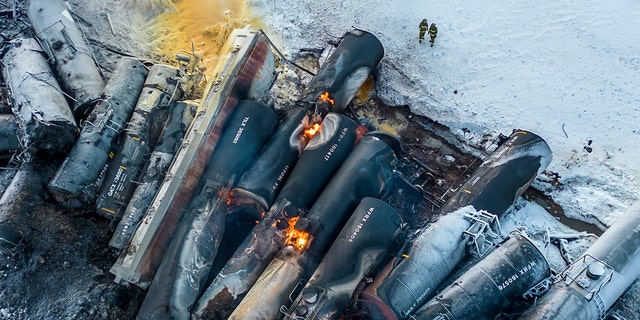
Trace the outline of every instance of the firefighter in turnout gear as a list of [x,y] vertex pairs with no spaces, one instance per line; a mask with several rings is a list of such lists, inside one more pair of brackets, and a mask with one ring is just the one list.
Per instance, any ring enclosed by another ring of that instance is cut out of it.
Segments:
[[429,42],[431,43],[431,47],[433,47],[436,36],[437,38],[438,30],[435,24],[436,23],[432,23],[429,29],[430,40]]
[[427,19],[423,19],[419,25],[419,41],[421,44],[424,39],[425,33],[426,33],[428,28],[428,24]]

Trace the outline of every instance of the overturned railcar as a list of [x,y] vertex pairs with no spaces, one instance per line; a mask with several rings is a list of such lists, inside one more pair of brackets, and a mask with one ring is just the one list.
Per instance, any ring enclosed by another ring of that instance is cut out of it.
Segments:
[[357,123],[342,114],[328,113],[321,124],[320,132],[316,133],[306,146],[269,211],[252,230],[214,279],[200,299],[193,313],[194,319],[222,319],[227,318],[279,250],[284,246],[286,229],[289,219],[297,217],[309,208],[349,154],[356,142],[356,133]]
[[172,110],[160,139],[143,170],[144,173],[141,179],[141,183],[136,187],[129,202],[124,210],[122,218],[117,226],[109,243],[109,246],[119,252],[128,245],[137,227],[158,190],[159,186],[164,178],[183,137],[195,114],[198,105],[193,101],[181,101],[172,103],[175,104],[168,109]]
[[128,249],[122,253],[110,271],[116,275],[116,281],[124,280],[146,288],[152,280],[174,233],[183,208],[189,207],[201,177],[226,125],[227,121],[241,99],[248,98],[257,98],[263,96],[275,80],[275,72],[274,57],[266,37],[254,29],[235,29],[221,50],[219,62],[209,76],[210,82],[203,99],[202,106],[198,111],[166,176],[147,212],[143,221],[137,229]]
[[[358,305],[362,312],[376,319],[406,319],[435,294],[435,290],[465,256],[474,252],[479,255],[485,254],[499,236],[498,216],[504,213],[538,175],[544,170],[551,160],[551,150],[542,138],[530,132],[518,131],[512,134],[476,171],[451,197],[440,210],[445,215],[436,222],[421,230],[407,248],[391,261],[388,265],[364,291],[359,294]],[[465,210],[465,206],[472,206],[475,210]]]
[[369,133],[362,138],[304,217],[290,222],[292,227],[288,234],[286,245],[270,263],[231,315],[229,319],[275,319],[279,314],[279,307],[289,305],[288,297],[298,281],[311,275],[346,221],[363,197],[384,197],[394,185],[396,174],[394,168],[399,150],[393,149],[395,138],[381,133]]
[[101,215],[113,219],[119,219],[127,205],[143,172],[142,170],[149,157],[163,130],[167,119],[170,113],[169,106],[174,106],[173,102],[180,100],[184,93],[180,83],[183,76],[185,77],[179,69],[171,66],[156,64],[150,69],[132,114],[124,130],[126,134],[120,147],[110,165],[96,200],[96,212]]
[[494,319],[502,309],[514,301],[530,288],[551,275],[551,270],[545,256],[529,238],[522,232],[514,232],[497,248],[459,277],[452,281],[450,285],[440,291],[438,295],[429,301],[410,317],[417,320],[446,319],[455,320]]
[[74,101],[72,109],[76,119],[84,119],[89,113],[105,87],[105,81],[95,60],[94,55],[81,30],[75,22],[69,9],[62,0],[29,0],[28,14],[29,19],[38,39],[51,60],[61,85],[64,90]]
[[355,29],[345,34],[338,46],[311,81],[303,93],[302,100],[314,104],[323,93],[327,93],[333,101],[333,111],[343,112],[355,94],[375,69],[384,55],[384,49],[377,37],[366,31]]
[[640,203],[632,207],[597,239],[587,251],[558,276],[557,282],[550,286],[550,290],[537,300],[535,304],[518,319],[526,320],[543,320],[552,319],[575,320],[603,319],[607,311],[623,293],[640,275]]
[[333,243],[320,264],[304,287],[298,294],[290,307],[281,309],[285,314],[285,319],[324,319],[339,319],[345,309],[349,304],[351,296],[361,280],[376,266],[382,262],[387,256],[389,248],[393,243],[398,235],[402,225],[402,219],[395,209],[383,201],[375,198],[367,197],[362,200]]
[[231,185],[235,183],[254,159],[277,125],[278,119],[274,111],[266,106],[251,100],[241,100],[230,118],[217,146],[198,184],[198,191],[186,213],[182,216],[170,245],[148,291],[147,295],[138,315],[138,319],[181,319],[189,317],[188,307],[195,302],[196,297],[208,275],[208,269],[211,265],[211,256],[214,255],[224,229],[224,220],[226,216],[228,191]]
[[92,112],[85,121],[81,131],[80,136],[48,185],[48,191],[56,201],[67,207],[78,207],[89,204],[94,204],[97,191],[102,183],[111,158],[116,149],[118,140],[127,120],[130,118],[148,74],[148,69],[140,62],[131,58],[122,58],[118,62],[114,71]]
[[[302,152],[314,133],[305,133],[314,123],[314,113],[306,108],[295,107],[286,111],[281,124],[263,149],[254,163],[243,175],[231,191],[231,202],[239,208],[234,213],[243,217],[252,221],[259,220],[271,206],[276,196],[281,189]],[[316,120],[321,122],[321,117]]]
[[[278,184],[287,177],[290,168],[294,165],[307,142],[303,135],[310,122],[310,115],[304,108],[293,108],[288,111],[273,134],[265,130],[264,134],[270,138],[241,176],[229,181],[231,192],[224,200],[228,204],[215,206],[210,204],[191,208],[203,213],[194,215],[193,222],[186,232],[177,263],[178,277],[175,278],[170,302],[173,318],[178,319],[180,314],[184,314],[186,318],[204,289],[204,285],[209,278],[215,261],[221,259],[218,254],[220,247],[224,247],[227,251],[231,251],[240,244],[233,240],[247,235],[240,227],[230,229],[235,237],[226,232],[228,219],[232,227],[244,222],[251,224],[260,219],[262,214],[271,203],[270,195],[274,196],[279,189]],[[219,153],[217,149],[213,154],[226,159],[236,157],[236,153],[229,152]]]
[[2,74],[11,92],[12,102],[12,111],[20,128],[20,138],[23,147],[31,152],[37,152],[47,154],[59,154],[67,152],[76,140],[77,134],[77,127],[74,117],[53,71],[49,65],[41,47],[35,39],[29,38],[20,38],[9,42],[7,50],[1,57],[2,67]]

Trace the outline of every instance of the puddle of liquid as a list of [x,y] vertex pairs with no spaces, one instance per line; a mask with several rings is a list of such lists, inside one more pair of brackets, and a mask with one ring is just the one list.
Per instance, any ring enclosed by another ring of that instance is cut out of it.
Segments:
[[538,191],[533,188],[528,188],[523,195],[526,199],[532,200],[547,210],[550,214],[558,219],[563,224],[577,231],[583,231],[600,236],[602,235],[603,231],[595,225],[579,220],[567,217],[560,206],[547,196]]
[[208,70],[212,69],[215,64],[215,57],[233,29],[244,27],[249,24],[257,28],[261,26],[257,19],[250,19],[251,13],[244,0],[183,0],[174,3],[175,11],[163,13],[151,22],[150,30],[154,39],[152,44],[157,54],[161,56],[172,57],[181,51],[189,53],[193,51],[203,54],[203,61]]

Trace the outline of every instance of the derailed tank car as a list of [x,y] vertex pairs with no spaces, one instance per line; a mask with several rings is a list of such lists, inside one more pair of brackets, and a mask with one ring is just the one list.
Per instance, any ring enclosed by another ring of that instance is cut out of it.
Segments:
[[440,318],[454,320],[494,319],[501,310],[519,297],[530,288],[551,275],[551,270],[543,253],[522,232],[514,232],[497,248],[459,277],[452,281],[450,285],[440,291],[438,295],[429,301],[410,317],[419,320],[428,320]]
[[68,8],[62,0],[29,0],[28,15],[32,26],[53,64],[60,81],[61,87],[74,99],[73,113],[77,119],[84,119],[92,109],[95,102],[103,91],[105,84],[103,77],[96,62],[90,45],[86,42],[81,30],[76,24]]
[[518,319],[524,320],[570,319],[581,320],[591,320],[602,319],[606,312],[623,293],[640,275],[640,204],[635,204],[596,240],[586,252],[559,275],[558,281],[551,286],[549,291],[537,300],[535,304]]
[[119,219],[134,191],[136,184],[142,174],[142,170],[161,134],[170,113],[169,106],[173,106],[172,102],[180,100],[184,93],[180,83],[182,76],[186,77],[179,69],[171,66],[156,64],[150,68],[149,72],[132,114],[124,130],[126,134],[120,147],[110,165],[96,200],[96,212],[101,215],[113,219]]
[[[215,261],[224,259],[218,256],[219,248],[233,249],[239,245],[233,240],[246,234],[243,225],[252,225],[261,218],[262,214],[271,203],[270,195],[274,196],[279,189],[279,179],[284,179],[297,160],[307,141],[304,136],[305,129],[309,126],[311,114],[302,108],[291,108],[285,115],[273,134],[267,134],[267,142],[241,176],[229,181],[230,190],[227,197],[223,200],[227,205],[214,206],[210,203],[199,204],[192,208],[193,221],[186,231],[184,239],[177,262],[177,276],[174,281],[170,302],[173,318],[178,319],[181,313],[187,319],[191,309],[205,289],[204,285],[209,278]],[[214,155],[228,161],[228,157],[235,158],[238,152],[219,152],[215,150]],[[232,226],[231,231],[227,233],[227,223]],[[229,237],[232,233],[236,237]]]
[[[434,295],[437,287],[469,252],[476,252],[481,255],[494,244],[489,240],[498,238],[492,227],[498,225],[498,216],[504,213],[529,185],[546,167],[551,159],[551,151],[545,141],[535,134],[524,131],[517,131],[512,134],[476,171],[451,197],[440,210],[444,216],[421,231],[405,251],[391,261],[388,265],[358,297],[358,305],[362,312],[376,319],[406,319],[430,298]],[[465,206],[475,207],[471,215],[466,213]],[[491,211],[488,215],[484,210]]]
[[298,220],[290,221],[293,228],[289,230],[286,245],[271,262],[231,315],[229,319],[273,319],[278,317],[280,306],[289,304],[288,297],[298,281],[311,275],[346,221],[363,197],[384,197],[394,185],[396,174],[394,168],[396,157],[401,151],[393,149],[395,138],[381,133],[368,133],[359,142],[306,215]]
[[171,243],[148,291],[147,295],[138,315],[138,319],[181,319],[189,317],[188,307],[194,303],[202,282],[208,275],[208,268],[211,264],[210,257],[219,244],[224,226],[224,220],[227,208],[227,195],[229,187],[238,179],[254,159],[277,125],[278,121],[276,114],[272,109],[257,102],[249,100],[241,100],[232,115],[209,162],[199,182],[196,195],[178,225]]
[[343,112],[353,97],[377,66],[384,55],[384,48],[378,39],[371,33],[358,29],[354,29],[344,35],[341,42],[311,81],[303,94],[302,100],[311,103],[316,102],[323,93],[327,93],[333,100],[334,112]]
[[299,216],[310,207],[349,154],[356,142],[356,133],[357,123],[342,114],[330,113],[323,120],[319,133],[315,134],[304,150],[270,209],[250,233],[227,262],[201,297],[193,313],[193,319],[226,318],[230,314],[276,254],[284,245],[288,220]]
[[333,243],[320,264],[304,287],[295,299],[291,307],[282,309],[285,313],[285,319],[324,319],[339,319],[342,313],[349,303],[352,295],[359,283],[372,269],[386,258],[388,249],[392,245],[399,233],[402,223],[402,219],[397,211],[385,202],[375,198],[367,197],[362,200]]
[[45,154],[58,154],[67,152],[74,142],[77,136],[77,128],[75,119],[53,71],[49,65],[43,50],[36,40],[31,38],[19,38],[7,43],[6,51],[1,53],[2,76],[11,92],[12,104],[12,111],[20,128],[20,138],[22,147],[32,152],[39,152]]
[[48,190],[58,202],[68,207],[78,207],[89,204],[94,204],[97,191],[102,183],[110,160],[117,146],[118,139],[133,111],[149,71],[140,61],[130,58],[123,58],[118,61],[116,68],[108,82],[97,103],[83,125],[80,136],[48,185]]
[[219,63],[214,67],[209,78],[211,79],[202,103],[167,173],[167,177],[163,182],[148,210],[143,221],[137,229],[128,249],[121,254],[111,270],[117,281],[126,281],[147,289],[152,280],[174,233],[183,208],[189,207],[198,183],[226,125],[227,121],[241,99],[261,97],[271,86],[275,78],[274,57],[267,40],[258,30],[245,28],[234,30],[221,50]]
[[153,199],[172,161],[175,154],[178,150],[181,141],[195,114],[198,105],[193,101],[180,101],[172,103],[175,104],[168,109],[172,110],[159,142],[155,147],[146,164],[143,170],[144,173],[141,179],[141,183],[136,187],[123,213],[123,216],[115,230],[108,246],[114,248],[118,252],[126,247],[129,243],[136,229]]
[[263,215],[271,206],[276,196],[281,189],[298,159],[312,136],[306,137],[304,132],[313,125],[314,117],[312,111],[301,107],[295,107],[286,111],[284,118],[274,134],[250,168],[245,172],[231,191],[231,200],[234,206],[238,207],[235,213],[250,221],[260,220]]

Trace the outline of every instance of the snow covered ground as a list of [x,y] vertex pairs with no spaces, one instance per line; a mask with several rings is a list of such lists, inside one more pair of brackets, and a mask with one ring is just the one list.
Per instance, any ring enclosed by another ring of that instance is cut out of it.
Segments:
[[[259,25],[287,56],[293,58],[301,48],[325,47],[327,41],[355,27],[373,32],[384,45],[385,54],[377,74],[376,90],[385,103],[391,105],[409,105],[413,111],[446,125],[465,143],[483,147],[500,133],[508,134],[516,128],[532,131],[545,139],[555,154],[548,170],[559,177],[559,184],[547,183],[553,177],[542,177],[534,186],[546,191],[567,215],[607,227],[639,199],[640,162],[635,157],[640,154],[640,89],[640,36],[640,2],[629,0],[610,2],[587,0],[492,1],[488,0],[413,1],[401,0],[246,0],[254,16],[245,18],[244,7],[237,5],[245,0],[183,0],[181,2],[216,3],[218,8],[227,6],[233,15]],[[156,29],[153,19],[160,12],[170,12],[173,0],[117,0],[113,3],[90,0],[75,0],[73,7],[100,32],[88,36],[143,56],[148,45],[189,42],[181,38],[166,39],[147,29],[145,23]],[[534,202],[519,199],[502,226],[507,231],[525,223],[533,232],[574,233]],[[438,25],[439,33],[435,46],[418,42],[418,24],[424,17]],[[208,19],[221,19],[222,15],[207,17],[194,13],[188,20],[169,25],[175,30],[208,23]],[[555,246],[548,246],[545,253],[556,271],[562,268],[563,260]],[[585,236],[585,242],[573,242],[568,248],[575,257],[584,250],[593,237]],[[640,297],[640,283],[636,282],[634,292]],[[196,39],[194,44],[197,50],[204,40]],[[7,310],[0,308],[0,320]],[[154,41],[141,41],[150,36]]]
[[[449,1],[371,0],[335,0],[313,1],[287,0],[249,0],[249,4],[265,25],[266,32],[286,54],[293,56],[300,48],[323,47],[331,35],[338,36],[354,27],[373,32],[385,46],[385,55],[378,74],[377,92],[386,103],[392,105],[409,105],[414,112],[427,116],[449,127],[469,144],[480,144],[487,136],[494,137],[499,133],[509,134],[515,128],[530,130],[543,137],[554,151],[554,158],[548,170],[559,175],[560,188],[545,186],[537,182],[539,188],[546,189],[569,216],[592,222],[598,220],[608,227],[638,198],[640,166],[636,158],[640,155],[640,89],[640,38],[636,34],[640,27],[640,2],[626,0],[613,2],[553,0],[527,1],[454,0]],[[418,24],[424,17],[438,26],[439,32],[434,47],[418,42]]]

